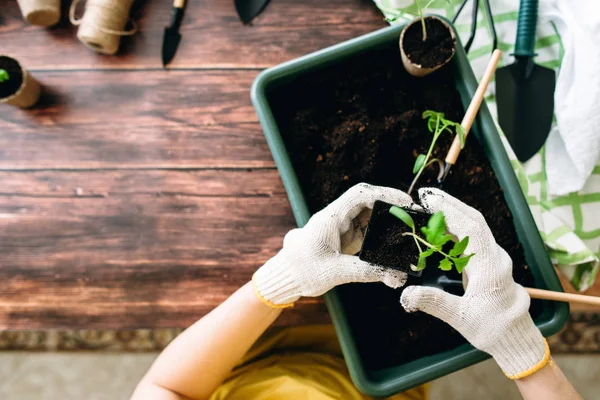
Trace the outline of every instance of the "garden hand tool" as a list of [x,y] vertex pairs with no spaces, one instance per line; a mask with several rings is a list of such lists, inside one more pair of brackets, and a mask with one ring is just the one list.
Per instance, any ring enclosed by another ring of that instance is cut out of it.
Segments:
[[538,6],[538,0],[521,0],[520,5],[514,56],[515,63],[499,69],[496,73],[496,93],[498,108],[498,117],[499,123],[518,159],[523,162],[528,160],[539,151],[547,139],[552,123],[554,104],[555,74],[553,70],[536,64],[533,62]]
[[164,68],[173,59],[181,39],[181,35],[179,32],[180,26],[183,18],[185,6],[185,0],[174,0],[172,10],[171,19],[171,23],[169,27],[165,28],[164,33],[162,51],[162,61]]
[[[477,24],[478,10],[479,0],[473,0],[472,19],[470,35],[464,47],[465,52],[468,53],[472,44],[474,40],[477,28]],[[484,3],[486,10],[485,16],[486,16],[492,38],[492,53],[497,47],[497,37],[493,16],[490,5],[490,0],[485,0]],[[463,1],[456,12],[452,20],[452,23],[455,24],[461,12],[469,0],[463,0]]]
[[[461,122],[461,125],[464,130],[465,141],[476,117],[484,97],[487,88],[502,54],[501,50],[495,49],[492,55],[482,78],[470,103]],[[456,162],[461,150],[461,142],[457,134],[454,139],[445,159],[445,163],[443,172],[439,178],[437,183],[441,184],[446,178],[451,168]]]
[[238,14],[243,23],[246,24],[250,22],[264,10],[268,4],[269,4],[270,0],[235,0],[235,6]]
[[409,286],[404,289],[401,298],[401,303],[407,312],[423,311],[448,323],[477,348],[490,354],[507,376],[512,379],[520,379],[532,374],[548,363],[550,355],[548,344],[534,323],[529,313],[530,298],[526,290],[514,281],[512,275],[512,261],[507,253],[497,244],[491,231],[481,213],[438,189],[427,188],[419,190],[420,202],[427,213],[443,212],[449,231],[462,240],[468,235],[470,239],[464,252],[473,255],[463,272],[469,280],[464,295],[458,296],[433,287],[423,286]]
[[257,297],[270,307],[279,308],[289,307],[302,296],[319,296],[336,286],[352,282],[382,282],[392,288],[399,288],[405,283],[407,276],[404,272],[371,265],[355,256],[342,253],[342,236],[351,228],[353,220],[366,208],[372,208],[375,201],[379,200],[405,207],[412,204],[412,198],[405,193],[395,189],[364,184],[358,184],[351,188],[328,206],[313,216],[304,227],[292,230],[285,236],[282,250],[256,271],[252,279]]

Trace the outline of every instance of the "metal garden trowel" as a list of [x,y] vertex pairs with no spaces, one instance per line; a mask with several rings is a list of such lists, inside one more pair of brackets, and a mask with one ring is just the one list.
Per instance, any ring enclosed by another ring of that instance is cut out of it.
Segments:
[[538,7],[538,0],[521,0],[520,5],[514,55],[516,59],[514,63],[497,70],[496,75],[496,91],[499,123],[519,160],[523,162],[528,160],[539,151],[544,144],[548,136],[552,122],[554,107],[555,72],[551,69],[535,64],[533,60]]

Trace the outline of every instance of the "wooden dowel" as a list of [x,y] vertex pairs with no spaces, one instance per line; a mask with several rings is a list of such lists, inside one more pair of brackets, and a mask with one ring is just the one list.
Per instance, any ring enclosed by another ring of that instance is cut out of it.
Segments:
[[538,299],[566,302],[578,303],[596,306],[600,307],[600,297],[586,295],[566,293],[539,289],[533,288],[526,288],[531,298]]
[[[496,49],[493,53],[484,74],[472,99],[461,123],[461,125],[465,132],[465,140],[469,132],[476,117],[482,102],[489,83],[493,76],[502,53],[500,50]],[[445,159],[446,163],[454,165],[461,151],[461,145],[459,137],[456,136]]]

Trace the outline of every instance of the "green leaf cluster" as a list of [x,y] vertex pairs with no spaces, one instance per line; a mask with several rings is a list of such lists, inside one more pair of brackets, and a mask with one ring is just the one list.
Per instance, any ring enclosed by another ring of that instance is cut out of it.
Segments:
[[0,83],[2,83],[7,82],[10,78],[10,77],[7,71],[3,69],[0,69]]
[[427,225],[420,228],[421,232],[425,236],[425,240],[417,235],[415,223],[410,214],[401,208],[393,205],[388,212],[399,219],[413,231],[404,234],[412,236],[419,251],[419,256],[417,264],[410,267],[415,271],[422,271],[426,266],[426,259],[433,254],[438,253],[444,257],[440,262],[438,267],[445,271],[450,271],[454,266],[459,273],[463,272],[473,254],[462,256],[469,242],[468,235],[459,241],[454,242],[453,246],[447,253],[443,251],[443,246],[454,239],[453,235],[447,233],[445,217],[441,211],[434,214],[429,218]]

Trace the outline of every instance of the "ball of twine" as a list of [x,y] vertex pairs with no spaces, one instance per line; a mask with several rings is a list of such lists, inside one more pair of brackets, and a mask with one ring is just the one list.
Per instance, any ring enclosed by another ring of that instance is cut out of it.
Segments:
[[130,10],[134,0],[87,0],[84,13],[81,19],[76,18],[76,10],[79,0],[73,0],[70,10],[70,20],[73,25],[79,26],[77,36],[79,40],[91,49],[97,52],[105,54],[115,54],[119,47],[121,37],[135,34],[137,30],[135,23],[131,20],[131,30],[125,30],[129,18]]

